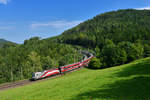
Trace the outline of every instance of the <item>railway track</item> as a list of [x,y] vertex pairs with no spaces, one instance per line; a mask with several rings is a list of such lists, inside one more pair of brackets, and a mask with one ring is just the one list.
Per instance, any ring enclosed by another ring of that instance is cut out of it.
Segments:
[[[23,86],[37,82],[39,82],[47,80],[52,78],[56,78],[61,76],[65,74],[60,74],[62,75],[59,74],[54,76],[53,76],[42,79],[34,81],[30,81],[28,78],[28,80],[24,80],[16,82],[14,82],[6,84],[0,85],[0,91],[6,90],[9,89],[18,87]],[[70,73],[81,69],[82,68],[83,68],[82,66],[81,68],[74,70],[73,70],[69,72],[66,73]]]
[[3,90],[13,88],[18,86],[22,86],[26,84],[32,83],[32,82],[28,80],[24,80],[22,81],[14,82],[2,85],[0,85],[0,91]]

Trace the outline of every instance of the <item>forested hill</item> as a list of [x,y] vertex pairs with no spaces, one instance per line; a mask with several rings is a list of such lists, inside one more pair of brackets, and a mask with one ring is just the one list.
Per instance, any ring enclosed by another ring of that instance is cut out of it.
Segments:
[[12,42],[11,42],[4,39],[0,39],[0,47],[7,46],[13,46],[17,44]]
[[[130,62],[137,59],[145,57],[150,56],[150,10],[143,10],[125,9],[127,10],[123,10],[113,11],[98,15],[91,19],[84,22],[75,27],[64,32],[62,34],[57,40],[58,42],[63,43],[79,45],[92,49],[96,52],[96,55],[97,59],[94,59],[93,64],[89,65],[94,68],[107,67],[118,65],[119,65]],[[93,65],[98,65],[96,66],[91,66]]]
[[149,41],[150,39],[150,10],[138,10],[128,9],[126,10],[121,10],[109,12],[102,14],[98,15],[92,19],[86,21],[73,28],[68,30],[64,32],[63,33],[61,37],[61,42],[63,39],[63,42],[71,44],[77,44],[90,47],[94,47],[98,46],[101,48],[104,46],[106,38],[111,40],[116,44],[121,41],[129,41],[134,43],[140,39],[145,41],[145,40]]

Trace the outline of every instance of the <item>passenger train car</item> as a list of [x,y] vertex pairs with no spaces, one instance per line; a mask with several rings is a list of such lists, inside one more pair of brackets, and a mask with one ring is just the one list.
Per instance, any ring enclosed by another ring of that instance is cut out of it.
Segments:
[[62,66],[60,68],[50,69],[52,70],[47,70],[40,72],[36,72],[32,74],[32,76],[31,80],[36,80],[44,78],[55,75],[68,72],[76,69],[80,68],[80,67],[88,64],[91,58],[93,58],[93,54],[85,51],[80,52],[83,54],[84,58],[82,61],[68,65]]

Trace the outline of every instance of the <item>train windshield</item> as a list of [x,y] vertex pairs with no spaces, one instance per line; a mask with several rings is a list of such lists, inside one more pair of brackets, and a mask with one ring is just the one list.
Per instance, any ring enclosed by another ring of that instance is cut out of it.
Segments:
[[32,77],[35,77],[35,73],[32,73]]

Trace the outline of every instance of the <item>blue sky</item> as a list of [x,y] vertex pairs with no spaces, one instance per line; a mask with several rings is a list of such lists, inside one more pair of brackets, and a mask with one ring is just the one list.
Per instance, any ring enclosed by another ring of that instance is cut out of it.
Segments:
[[84,21],[93,17],[97,15],[105,12],[120,9],[133,8],[144,9],[142,8],[149,9],[150,9],[150,0],[0,0],[0,38],[2,38],[18,43],[23,43],[24,40],[36,36],[38,36],[42,38],[47,38],[49,37],[58,35],[62,33],[63,31],[73,27]]

